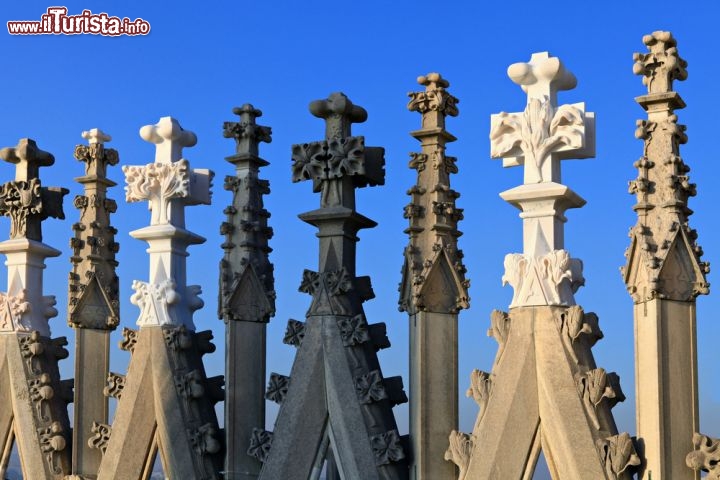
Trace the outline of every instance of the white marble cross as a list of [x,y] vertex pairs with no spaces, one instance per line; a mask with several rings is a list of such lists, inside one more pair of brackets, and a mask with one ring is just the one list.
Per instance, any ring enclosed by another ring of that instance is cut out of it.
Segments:
[[533,54],[530,61],[512,64],[507,71],[509,77],[527,93],[527,105],[524,112],[514,113],[503,112],[491,116],[491,157],[502,158],[504,167],[524,165],[524,183],[561,182],[560,160],[572,158],[588,158],[594,156],[594,113],[586,112],[584,103],[557,106],[557,91],[574,89],[577,83],[575,76],[565,68],[557,57],[550,57],[547,51]]
[[143,126],[140,130],[140,136],[145,140],[156,145],[156,150],[155,161],[161,163],[171,163],[179,161],[182,157],[182,149],[185,147],[193,147],[197,142],[197,137],[193,132],[183,129],[177,120],[169,116],[167,117],[162,117],[157,124]]
[[[178,121],[170,117],[162,117],[157,124],[144,126],[140,130],[140,136],[145,140],[156,145],[155,163],[139,166],[122,166],[126,179],[126,202],[148,201],[152,213],[150,225],[174,224],[174,226],[184,228],[184,205],[210,204],[212,172],[206,169],[190,169],[188,161],[182,158],[182,149],[196,144],[197,138],[193,132],[182,129]],[[183,202],[172,201],[181,198]]]
[[95,145],[99,144],[102,145],[106,142],[110,142],[112,139],[112,137],[101,130],[97,128],[93,128],[88,131],[83,131],[81,135],[83,139],[87,140],[90,145]]

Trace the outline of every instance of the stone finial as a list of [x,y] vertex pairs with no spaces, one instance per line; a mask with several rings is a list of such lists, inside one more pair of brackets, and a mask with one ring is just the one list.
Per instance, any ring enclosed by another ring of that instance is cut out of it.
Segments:
[[34,140],[27,138],[19,139],[17,146],[13,147],[7,147],[0,150],[0,157],[3,160],[16,166],[16,172],[15,181],[23,181],[28,182],[32,179],[39,179],[39,167],[52,166],[55,160],[53,155],[38,148]]
[[69,191],[63,188],[53,187],[42,187],[39,177],[39,167],[54,165],[53,155],[38,148],[34,140],[26,138],[20,140],[16,147],[7,147],[0,150],[0,158],[16,166],[16,180],[0,185],[0,215],[10,216],[11,222],[10,238],[26,238],[38,241],[42,241],[41,221],[50,217],[64,219],[62,204],[63,198]]
[[326,119],[326,138],[329,139],[350,137],[351,133],[351,123],[364,123],[367,119],[367,112],[364,108],[354,105],[346,95],[340,92],[334,92],[325,100],[316,100],[310,103],[309,110],[315,117]]
[[[116,184],[106,179],[106,170],[108,165],[116,165],[119,161],[119,156],[117,151],[109,148],[105,148],[104,144],[111,141],[111,136],[96,128],[90,130],[81,132],[81,136],[88,141],[88,145],[77,145],[73,156],[79,161],[85,162],[85,173],[86,177],[91,177],[96,176],[102,178],[101,183],[105,183],[108,187]],[[94,179],[85,178],[78,181],[94,181]]]
[[409,93],[408,109],[422,114],[421,129],[410,133],[421,143],[422,152],[411,152],[409,166],[417,171],[417,183],[407,192],[412,202],[404,207],[404,217],[409,220],[409,227],[405,232],[409,234],[409,244],[405,252],[405,264],[402,270],[403,277],[400,286],[400,309],[413,313],[420,311],[454,313],[469,306],[468,286],[470,281],[465,278],[466,269],[462,262],[463,254],[457,247],[457,240],[462,234],[457,227],[463,218],[463,210],[455,204],[461,194],[451,188],[451,174],[458,173],[457,159],[446,154],[446,144],[456,139],[445,128],[446,115],[456,116],[459,112],[456,106],[459,101],[446,90],[451,83],[436,72],[418,77],[417,83],[426,87],[424,91]]
[[557,106],[557,91],[573,89],[577,83],[573,74],[566,69],[557,57],[550,57],[547,52],[533,54],[530,62],[513,64],[508,69],[508,76],[527,93],[527,107],[523,113],[501,113],[491,116],[491,158],[503,158],[504,167],[525,165],[524,183],[561,182],[560,160],[571,158],[588,158],[594,156],[594,113],[586,112],[584,103]]
[[[354,208],[354,188],[384,184],[384,149],[376,147],[365,147],[363,136],[351,136],[351,124],[364,122],[367,118],[367,112],[361,107],[354,105],[343,93],[332,93],[328,99],[312,101],[308,109],[315,116],[326,120],[326,137],[324,141],[305,143],[292,146],[292,160],[293,182],[312,179],[314,192],[321,192],[321,208],[340,206]],[[351,177],[353,182],[347,182],[343,179]]]
[[167,117],[162,117],[157,124],[143,126],[140,130],[140,136],[145,140],[156,145],[156,152],[155,161],[159,163],[171,163],[179,161],[182,157],[182,149],[185,147],[193,147],[197,142],[197,137],[193,132],[183,129],[177,120],[169,116]]
[[561,184],[561,161],[570,158],[588,158],[594,156],[594,113],[586,112],[584,103],[557,106],[557,92],[574,88],[577,82],[573,74],[566,70],[558,58],[543,52],[532,55],[530,62],[513,64],[508,69],[508,76],[527,93],[527,105],[523,113],[501,113],[491,116],[491,158],[502,158],[504,167],[524,165],[524,184],[501,193],[501,197],[521,210],[523,221],[523,254],[509,254],[505,260],[506,271],[502,282],[511,284],[515,291],[511,307],[538,305],[574,305],[573,293],[583,284],[582,263],[576,259],[572,259],[564,249],[564,213],[567,209],[582,207],[586,202],[568,187]]
[[410,100],[408,104],[408,110],[418,112],[423,115],[422,128],[445,128],[445,116],[457,116],[459,112],[457,107],[458,99],[447,92],[450,83],[438,73],[428,73],[430,74],[419,76],[417,79],[418,84],[425,86],[425,91],[421,92],[412,92],[408,93]]
[[[148,201],[152,212],[151,225],[171,224],[184,228],[184,212],[183,207],[187,205],[210,204],[211,192],[211,183],[214,173],[206,169],[191,169],[188,161],[182,158],[182,148],[196,145],[197,138],[194,133],[183,129],[177,120],[171,117],[162,117],[157,124],[144,126],[140,130],[140,136],[145,140],[156,145],[155,163],[139,166],[124,165],[123,169],[126,179],[126,202]],[[176,199],[184,199],[181,202],[172,201]]]
[[73,271],[70,275],[68,303],[68,321],[72,327],[103,329],[113,330],[119,322],[119,287],[115,269],[117,265],[115,255],[119,250],[119,245],[115,240],[116,229],[110,225],[110,217],[117,209],[117,203],[106,195],[107,187],[117,185],[106,177],[107,165],[115,165],[120,161],[117,150],[105,148],[105,143],[110,141],[112,137],[96,128],[82,132],[81,136],[88,141],[88,145],[79,145],[75,147],[74,155],[77,160],[85,163],[85,176],[75,179],[84,186],[84,195],[75,196],[74,206],[80,210],[80,221],[74,225],[75,236],[71,240]]
[[225,122],[223,134],[225,138],[234,138],[236,142],[236,155],[248,154],[256,156],[259,154],[258,143],[263,142],[269,143],[272,141],[271,134],[271,128],[262,126],[256,124],[256,118],[262,116],[261,110],[257,109],[251,104],[245,104],[240,107],[233,108],[233,114],[240,116],[240,122]]
[[101,145],[112,140],[112,137],[101,130],[97,128],[93,128],[88,131],[83,131],[81,135],[83,139],[86,139],[90,145]]
[[643,84],[647,86],[649,94],[670,93],[673,89],[672,80],[685,80],[687,76],[687,62],[678,55],[677,43],[671,32],[663,31],[656,31],[643,37],[643,43],[648,47],[649,53],[635,53],[633,57],[634,62],[633,73],[643,76]]

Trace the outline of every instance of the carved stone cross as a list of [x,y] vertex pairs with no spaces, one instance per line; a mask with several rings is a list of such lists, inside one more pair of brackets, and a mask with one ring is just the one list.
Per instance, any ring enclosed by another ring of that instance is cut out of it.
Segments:
[[321,192],[321,208],[340,207],[355,209],[354,188],[384,184],[384,162],[383,155],[384,149],[375,147],[365,147],[363,136],[351,137],[351,124],[364,122],[367,118],[367,112],[361,107],[354,105],[343,93],[332,93],[328,99],[312,101],[309,108],[314,116],[325,119],[326,123],[325,141],[293,145],[292,150],[293,168],[293,182],[312,179],[314,192]]
[[96,127],[90,130],[82,132],[81,136],[88,141],[88,145],[77,145],[75,151],[75,158],[85,163],[85,173],[86,177],[95,177],[102,178],[101,182],[108,184],[109,181],[114,186],[114,182],[111,182],[106,179],[107,165],[117,165],[119,158],[117,151],[113,149],[106,149],[104,146],[105,142],[110,142],[112,137]]
[[557,106],[557,91],[574,89],[576,80],[573,74],[565,69],[558,57],[550,57],[547,51],[532,55],[530,62],[513,64],[508,69],[508,76],[527,93],[527,105],[525,111],[520,113],[510,113],[502,112],[491,117],[491,157],[502,158],[504,167],[524,165],[524,183],[561,182],[560,160],[572,158],[588,158],[594,156],[594,113],[585,112],[584,103]]
[[[156,145],[155,163],[142,166],[122,166],[126,177],[126,201],[133,202],[147,200],[152,213],[151,225],[171,224],[184,229],[184,205],[210,204],[210,188],[212,173],[206,169],[190,169],[188,160],[182,159],[182,149],[196,144],[197,138],[193,132],[182,129],[178,121],[170,117],[162,117],[157,124],[144,126],[140,130],[140,136],[145,140]],[[175,199],[183,199],[183,202],[176,202]]]
[[0,150],[0,158],[10,163],[15,165],[16,169],[15,181],[28,181],[39,178],[39,167],[51,166],[54,162],[54,157],[53,155],[38,148],[35,141],[28,138],[20,139],[16,147],[7,147]]

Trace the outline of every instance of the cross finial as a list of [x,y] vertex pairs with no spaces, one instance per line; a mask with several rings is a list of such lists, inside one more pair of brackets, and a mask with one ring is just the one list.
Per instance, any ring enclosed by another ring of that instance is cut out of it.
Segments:
[[233,108],[233,113],[241,117],[239,122],[224,122],[224,137],[229,138],[234,138],[236,141],[236,155],[248,154],[258,156],[259,152],[258,146],[260,142],[270,143],[272,141],[271,134],[271,128],[262,126],[256,124],[256,118],[262,116],[261,110],[255,108],[250,104],[245,104],[240,107]]
[[638,75],[643,75],[643,84],[647,86],[649,94],[672,92],[672,80],[685,80],[688,74],[686,70],[687,62],[678,55],[677,43],[671,32],[663,31],[657,31],[643,37],[643,43],[649,48],[649,54],[635,53],[633,58],[635,62],[633,66],[633,72]]
[[549,56],[547,52],[533,54],[529,63],[514,63],[508,69],[508,76],[528,94],[526,110],[521,113],[502,113],[491,116],[491,157],[503,159],[503,167],[524,165],[524,184],[552,182],[561,183],[560,160],[571,158],[588,158],[594,156],[594,113],[585,112],[585,103],[557,106],[557,92],[574,88],[577,82],[574,75],[565,68],[558,58]]
[[326,123],[326,139],[330,139],[345,138],[351,136],[351,123],[361,123],[367,121],[367,113],[365,109],[359,106],[354,105],[347,96],[339,92],[331,94],[327,100],[317,100],[310,103],[309,110],[314,116],[325,119]]
[[97,128],[93,128],[88,131],[83,131],[81,135],[83,139],[86,139],[90,145],[101,145],[112,140],[112,137],[101,130]]
[[445,129],[445,116],[457,116],[459,112],[457,107],[458,99],[447,92],[446,88],[451,84],[438,73],[430,73],[417,78],[418,84],[425,86],[425,91],[421,92],[409,92],[410,101],[408,105],[408,110],[418,112],[423,115],[422,124],[423,129]]
[[102,178],[109,182],[106,178],[106,173],[107,165],[116,165],[119,161],[119,156],[117,151],[104,146],[105,142],[111,141],[111,136],[96,128],[81,132],[81,137],[87,140],[89,145],[77,145],[74,152],[74,155],[76,159],[85,163],[85,172],[86,178],[97,177]]
[[548,52],[533,53],[530,61],[514,63],[508,68],[507,73],[513,82],[521,86],[522,90],[528,94],[528,104],[533,99],[544,100],[548,98],[552,106],[557,106],[557,91],[572,90],[577,84],[576,78],[570,71],[566,70],[559,58],[550,56]]
[[154,125],[146,125],[140,129],[140,136],[145,140],[156,145],[156,152],[155,161],[159,163],[172,163],[182,159],[182,149],[185,147],[191,147],[195,145],[197,141],[197,137],[193,132],[183,129],[177,120],[169,116],[167,117],[162,117],[158,123]]
[[53,155],[38,148],[35,141],[28,138],[20,139],[16,147],[7,147],[0,150],[0,158],[10,163],[15,164],[16,168],[15,180],[27,182],[34,178],[39,178],[39,167],[49,166],[53,165],[55,160]]

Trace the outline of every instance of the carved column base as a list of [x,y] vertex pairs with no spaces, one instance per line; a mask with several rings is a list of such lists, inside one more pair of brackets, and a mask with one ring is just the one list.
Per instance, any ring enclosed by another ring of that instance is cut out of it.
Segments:
[[582,274],[582,261],[578,259],[573,259],[566,250],[555,250],[539,257],[526,254],[509,254],[504,258],[505,272],[502,278],[503,285],[510,284],[514,289],[514,294],[509,308],[539,306],[571,306],[575,305],[574,293],[584,284],[584,278]]

